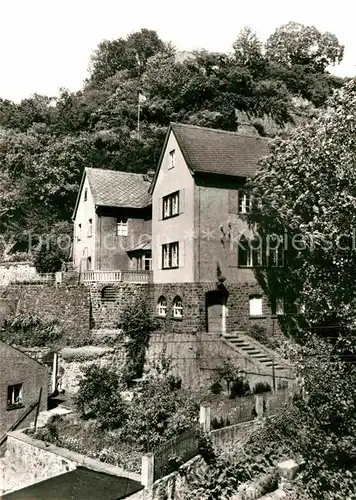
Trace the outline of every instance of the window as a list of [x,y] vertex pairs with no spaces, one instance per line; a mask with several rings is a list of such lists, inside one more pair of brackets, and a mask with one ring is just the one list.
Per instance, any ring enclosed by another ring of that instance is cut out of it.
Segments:
[[91,237],[92,235],[92,227],[93,227],[92,223],[92,219],[89,219],[88,224],[88,237]]
[[284,315],[284,299],[281,297],[275,297],[273,301],[272,302],[272,314],[280,316],[280,315]]
[[283,267],[284,263],[284,249],[282,239],[280,241],[271,239],[269,241],[269,246],[260,238],[256,237],[251,239],[248,239],[243,235],[238,244],[238,267],[249,267],[253,268],[260,267]]
[[241,214],[246,214],[251,212],[252,206],[252,199],[250,194],[245,192],[241,190],[239,190],[238,195],[238,213]]
[[22,391],[23,385],[21,384],[18,384],[9,386],[8,387],[7,402],[7,406],[10,407],[19,407],[23,405],[23,394],[22,396],[23,389]]
[[120,218],[118,219],[117,220],[117,225],[116,232],[117,236],[127,236],[128,234],[128,223],[127,218]]
[[249,301],[249,316],[252,317],[257,317],[262,316],[262,296],[256,295],[252,296],[250,296]]
[[183,308],[182,299],[178,296],[174,298],[173,305],[173,317],[176,318],[182,318],[183,316]]
[[179,245],[178,241],[173,243],[169,243],[169,244],[162,245],[162,268],[164,269],[177,268],[179,265]]
[[176,157],[175,150],[173,150],[169,152],[169,169],[173,168],[175,167]]
[[143,255],[137,259],[137,269],[139,270],[143,270],[150,271],[152,268],[152,259],[151,257],[147,255]]
[[81,239],[81,233],[82,225],[80,224],[78,224],[78,232],[77,241],[80,241]]
[[163,198],[163,219],[164,219],[175,216],[179,214],[179,191],[176,192],[171,194]]
[[87,198],[88,190],[89,189],[85,188],[84,193],[84,201],[87,201]]
[[157,312],[158,316],[164,317],[166,316],[167,308],[167,302],[164,296],[162,296],[158,299],[157,308]]

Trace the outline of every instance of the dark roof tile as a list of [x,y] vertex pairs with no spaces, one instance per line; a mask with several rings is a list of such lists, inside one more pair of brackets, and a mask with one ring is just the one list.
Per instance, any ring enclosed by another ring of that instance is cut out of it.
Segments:
[[88,177],[89,183],[93,198],[95,204],[99,206],[105,206],[129,208],[143,208],[151,204],[151,197],[148,191],[151,182],[142,174],[93,168],[86,168],[86,173]]
[[182,151],[189,168],[193,171],[245,177],[250,177],[255,173],[259,159],[268,154],[268,149],[267,140],[263,137],[242,135],[238,133],[212,129],[189,125],[184,124],[172,123],[171,127]]

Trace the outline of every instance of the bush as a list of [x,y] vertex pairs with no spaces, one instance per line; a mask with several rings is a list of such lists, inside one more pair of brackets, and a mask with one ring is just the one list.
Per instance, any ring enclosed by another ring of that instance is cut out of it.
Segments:
[[258,394],[272,391],[270,384],[265,382],[257,382],[254,387],[253,389],[253,393],[256,394]]
[[248,332],[251,337],[262,344],[271,349],[275,349],[279,347],[279,342],[274,338],[270,338],[272,337],[267,334],[267,331],[265,327],[255,324],[253,324]]
[[126,385],[130,387],[132,385],[133,379],[142,377],[146,358],[146,351],[148,347],[151,333],[157,328],[157,324],[153,319],[147,308],[146,304],[141,298],[125,309],[121,317],[121,326],[126,339],[125,345],[126,355],[126,364],[123,376]]
[[34,260],[34,264],[37,272],[42,273],[54,273],[62,269],[62,265],[67,259],[67,254],[60,248],[56,242],[51,242],[50,245],[42,245],[38,252],[35,255]]
[[199,403],[189,392],[182,390],[172,390],[172,387],[167,380],[151,381],[144,385],[140,393],[137,393],[131,402],[129,416],[123,430],[123,439],[138,443],[144,451],[153,449],[169,439],[189,429],[198,422]]
[[232,382],[230,393],[230,397],[231,399],[235,399],[237,397],[241,397],[246,395],[250,393],[250,386],[248,381],[243,379],[244,378],[240,378]]
[[84,370],[84,377],[79,383],[79,390],[76,399],[76,407],[82,418],[92,417],[96,419],[103,429],[113,429],[123,426],[127,418],[128,407],[126,402],[124,402],[120,394],[120,384],[118,376],[116,372],[105,367],[100,367],[95,365],[91,365]]
[[220,382],[216,381],[215,381],[211,384],[210,389],[211,393],[215,395],[221,394],[223,390],[223,387]]
[[53,345],[62,338],[63,332],[59,324],[56,320],[43,321],[39,316],[25,313],[22,313],[15,316],[12,320],[5,323],[4,328],[0,335],[2,340],[8,343],[26,347],[44,347]]

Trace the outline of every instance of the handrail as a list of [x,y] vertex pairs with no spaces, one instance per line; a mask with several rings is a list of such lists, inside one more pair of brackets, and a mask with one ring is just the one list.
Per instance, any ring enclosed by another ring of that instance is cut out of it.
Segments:
[[1,447],[6,440],[7,438],[7,433],[15,430],[22,421],[33,411],[35,407],[40,405],[40,397],[39,399],[31,403],[29,407],[27,409],[9,428],[0,438],[0,445]]

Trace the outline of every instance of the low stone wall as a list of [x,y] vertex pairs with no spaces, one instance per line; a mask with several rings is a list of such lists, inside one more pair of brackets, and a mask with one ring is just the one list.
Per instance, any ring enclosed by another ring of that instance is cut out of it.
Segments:
[[7,449],[0,479],[0,495],[6,493],[20,489],[50,478],[76,469],[78,465],[101,472],[105,472],[111,474],[136,481],[141,483],[141,476],[107,464],[89,458],[82,455],[32,438],[19,431],[8,433],[7,445]]
[[32,262],[22,261],[24,262],[4,262],[0,263],[0,286],[6,286],[11,282],[15,281],[19,279],[24,281],[31,280],[38,278],[39,276]]

